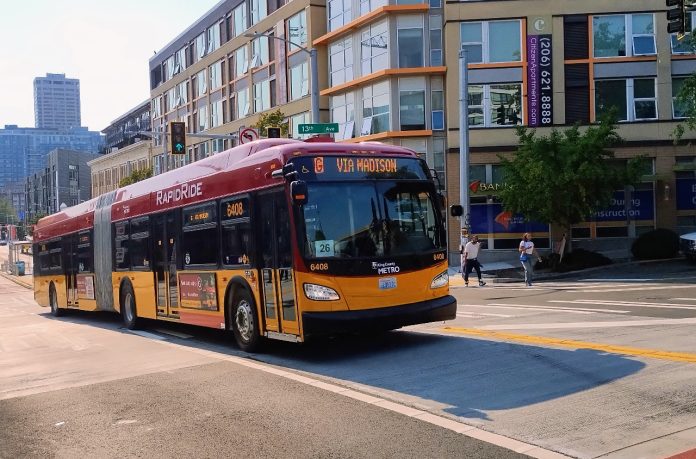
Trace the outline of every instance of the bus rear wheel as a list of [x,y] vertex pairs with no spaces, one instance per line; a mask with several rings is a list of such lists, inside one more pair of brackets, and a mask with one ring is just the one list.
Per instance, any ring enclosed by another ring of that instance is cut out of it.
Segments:
[[134,292],[130,283],[126,283],[121,290],[121,312],[124,325],[127,329],[132,330],[137,328],[139,324]]
[[52,282],[49,289],[49,303],[51,311],[51,316],[58,317],[63,316],[64,311],[58,307],[57,293],[55,287],[55,286]]
[[238,291],[235,295],[231,305],[230,314],[231,327],[237,344],[240,349],[246,352],[253,352],[260,347],[261,342],[255,305],[252,296],[244,289]]

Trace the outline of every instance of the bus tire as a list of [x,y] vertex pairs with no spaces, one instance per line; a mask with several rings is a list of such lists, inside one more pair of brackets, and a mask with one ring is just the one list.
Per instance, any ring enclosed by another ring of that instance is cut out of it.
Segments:
[[241,350],[245,352],[253,352],[259,349],[261,342],[261,337],[259,333],[259,325],[254,300],[248,291],[243,288],[239,288],[234,295],[230,307],[229,315],[232,329],[236,343]]
[[60,317],[64,315],[64,310],[60,309],[58,305],[57,293],[55,286],[52,282],[49,288],[49,303],[51,311],[51,315],[54,317]]
[[132,286],[129,282],[126,282],[121,289],[120,300],[120,307],[124,325],[126,329],[132,330],[138,328],[139,322],[137,315],[136,301]]

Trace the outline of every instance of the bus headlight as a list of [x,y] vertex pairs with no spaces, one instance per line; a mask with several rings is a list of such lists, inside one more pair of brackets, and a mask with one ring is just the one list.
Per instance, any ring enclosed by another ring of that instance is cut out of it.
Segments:
[[303,286],[306,297],[312,300],[319,301],[330,301],[337,300],[340,298],[337,292],[330,288],[323,286],[315,284],[311,284],[305,283]]
[[432,280],[430,288],[433,289],[440,288],[448,284],[449,277],[447,271],[444,271],[438,275]]

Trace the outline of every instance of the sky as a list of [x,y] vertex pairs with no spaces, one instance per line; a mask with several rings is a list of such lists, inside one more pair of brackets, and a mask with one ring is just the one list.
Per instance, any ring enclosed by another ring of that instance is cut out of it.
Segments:
[[21,127],[34,127],[33,79],[48,73],[64,73],[67,77],[80,79],[82,125],[99,132],[113,121],[150,98],[148,60],[221,0],[5,0],[0,3],[0,123],[0,128],[12,123]]

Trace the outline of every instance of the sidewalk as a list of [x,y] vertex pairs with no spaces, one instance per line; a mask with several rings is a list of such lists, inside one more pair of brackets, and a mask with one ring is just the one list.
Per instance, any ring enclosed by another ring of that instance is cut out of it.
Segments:
[[[580,270],[564,272],[553,272],[547,269],[539,269],[534,272],[534,281],[547,280],[552,280],[576,277],[584,274],[641,264],[655,264],[683,260],[683,256],[674,258],[653,260],[634,260],[617,262],[612,264],[588,268]],[[508,263],[491,263],[482,269],[482,276],[484,281],[489,284],[493,284],[523,282],[524,278],[523,270],[520,264],[518,267]],[[450,267],[448,270],[450,287],[464,287],[463,276],[457,267]],[[470,285],[477,286],[477,280],[475,270],[469,277]]]

